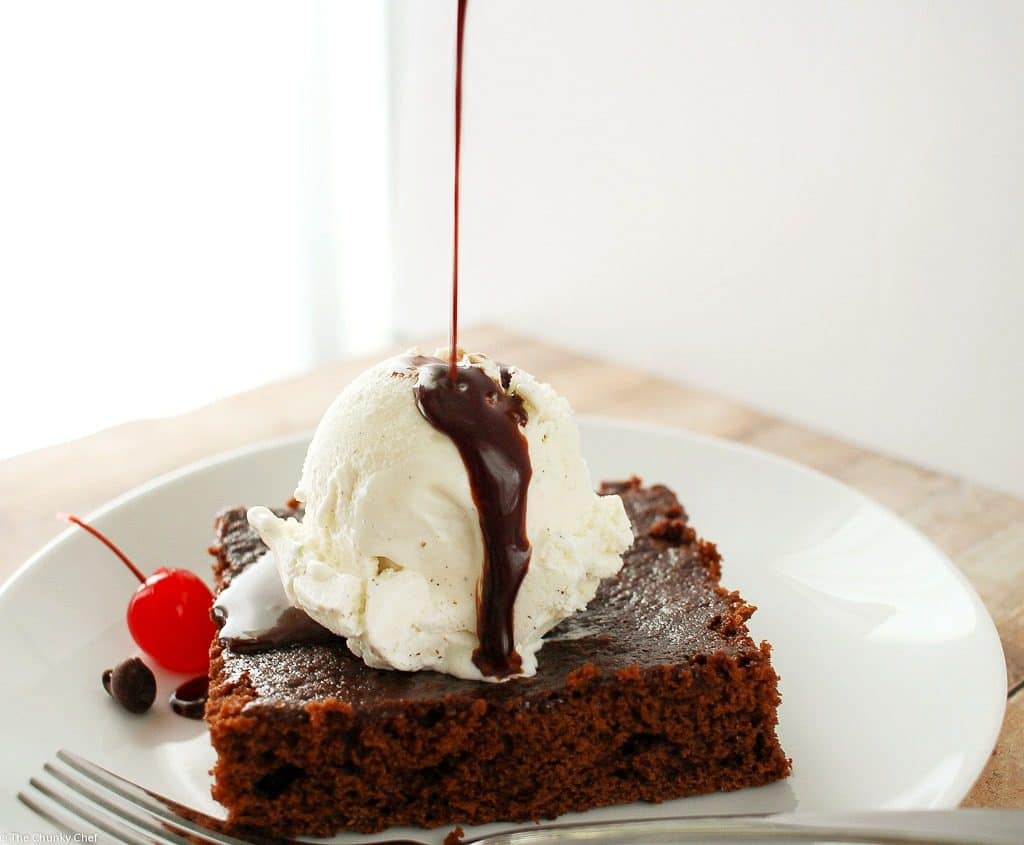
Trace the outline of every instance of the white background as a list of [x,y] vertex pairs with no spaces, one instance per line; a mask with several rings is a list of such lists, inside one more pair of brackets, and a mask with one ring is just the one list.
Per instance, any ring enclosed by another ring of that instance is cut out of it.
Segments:
[[391,337],[388,249],[386,5],[361,2],[218,0],[165,3],[148,0],[41,0],[0,2],[0,358],[3,362],[0,458],[142,416],[173,414],[337,357],[378,347]]
[[[679,0],[471,0],[468,25],[464,169],[464,313],[657,371],[883,451],[1024,495],[1024,4],[1017,2],[683,2]],[[124,0],[0,2],[0,355],[4,361],[0,457],[137,417],[173,413],[344,354],[372,350],[388,340],[446,328],[449,270],[454,0],[153,3]]]
[[[463,158],[465,320],[492,320],[689,382],[883,451],[1024,495],[1024,4],[1018,2],[675,2],[671,0],[521,0],[469,4]],[[411,335],[446,325],[441,291],[447,281],[451,59],[452,17],[446,5],[405,2],[395,23],[397,326]]]

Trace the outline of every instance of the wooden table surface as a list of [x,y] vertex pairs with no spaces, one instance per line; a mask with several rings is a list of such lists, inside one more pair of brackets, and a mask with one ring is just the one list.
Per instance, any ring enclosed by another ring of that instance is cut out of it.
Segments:
[[[965,805],[1024,808],[1024,501],[875,453],[757,412],[717,396],[683,387],[615,364],[594,359],[495,328],[485,327],[464,332],[464,345],[516,363],[551,383],[581,412],[658,423],[737,440],[817,468],[879,501],[919,528],[952,558],[974,585],[997,624],[1006,656],[1010,694],[1006,719],[995,753]],[[311,430],[341,387],[370,362],[363,360],[337,363],[298,377],[232,396],[182,416],[132,422],[74,441],[0,462],[0,581],[62,528],[53,517],[58,510],[86,513],[108,500],[157,475],[218,452],[289,433]]]

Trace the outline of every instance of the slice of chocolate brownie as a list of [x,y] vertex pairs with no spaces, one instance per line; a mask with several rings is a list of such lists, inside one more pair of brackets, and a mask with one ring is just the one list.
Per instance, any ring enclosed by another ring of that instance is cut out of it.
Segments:
[[[719,586],[720,557],[714,545],[698,538],[673,492],[662,486],[644,487],[636,480],[603,485],[602,493],[621,495],[637,536],[618,575],[606,580],[587,609],[569,618],[548,635],[536,677],[497,684],[467,681],[431,672],[406,673],[371,669],[350,653],[342,640],[279,647],[245,654],[215,641],[206,718],[217,755],[213,796],[229,809],[232,824],[284,834],[328,835],[343,829],[372,832],[394,825],[426,826],[536,820],[605,805],[666,799],[768,783],[789,775],[790,764],[776,737],[777,680],[767,643],[755,644],[744,624],[755,609]],[[214,569],[220,588],[265,549],[238,507],[218,517]]]

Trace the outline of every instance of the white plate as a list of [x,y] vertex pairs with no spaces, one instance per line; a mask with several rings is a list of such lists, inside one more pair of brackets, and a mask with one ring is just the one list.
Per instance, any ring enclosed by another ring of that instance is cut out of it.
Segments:
[[[1005,707],[1006,677],[1002,650],[991,619],[966,579],[928,540],[872,501],[816,472],[747,447],[686,433],[594,420],[581,421],[585,451],[595,479],[639,475],[675,488],[701,534],[716,541],[725,557],[723,581],[760,608],[749,624],[755,637],[769,639],[781,681],[780,737],[795,766],[790,780],[761,788],[650,805],[610,808],[585,814],[589,818],[804,809],[952,807],[967,793],[994,745]],[[4,735],[0,821],[8,830],[40,830],[44,826],[15,801],[14,794],[58,747],[68,748],[180,801],[214,814],[219,809],[209,797],[208,769],[213,759],[202,724],[175,716],[163,702],[179,677],[161,675],[158,703],[146,717],[132,717],[109,700],[98,681],[102,669],[135,652],[124,623],[125,606],[135,584],[125,570],[99,543],[81,532],[68,530],[30,560],[0,592],[0,656],[4,685],[0,714]],[[213,513],[227,505],[284,502],[293,489],[308,439],[296,437],[216,458],[152,482],[90,516],[146,570],[159,565],[188,567],[207,576]],[[407,832],[422,840],[441,840],[443,830]]]

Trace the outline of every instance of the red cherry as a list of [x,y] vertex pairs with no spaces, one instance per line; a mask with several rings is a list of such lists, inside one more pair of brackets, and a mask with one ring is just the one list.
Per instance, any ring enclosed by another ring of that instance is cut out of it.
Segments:
[[210,644],[215,634],[215,627],[210,615],[213,596],[203,581],[191,571],[161,567],[148,577],[131,598],[127,610],[127,621],[130,632],[139,647],[167,669],[183,673],[204,673],[208,665]]
[[216,632],[210,613],[214,598],[208,587],[198,576],[188,570],[159,568],[147,579],[121,550],[100,532],[77,517],[69,515],[63,517],[94,536],[114,552],[141,583],[129,603],[126,616],[129,630],[138,646],[166,669],[182,673],[198,673],[207,670],[210,644]]

